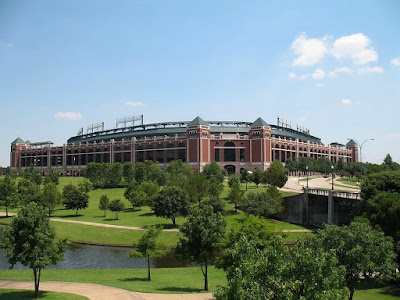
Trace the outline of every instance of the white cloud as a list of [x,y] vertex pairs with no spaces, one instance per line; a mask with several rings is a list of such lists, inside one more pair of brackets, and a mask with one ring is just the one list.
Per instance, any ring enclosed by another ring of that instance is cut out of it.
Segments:
[[400,57],[396,57],[398,58],[394,58],[389,62],[393,65],[396,66],[400,66]]
[[326,86],[323,84],[317,83],[319,84],[315,84],[315,87],[321,88]]
[[67,119],[76,120],[84,118],[82,117],[84,116],[80,113],[72,112],[59,112],[54,115],[55,118]]
[[379,66],[374,66],[376,67],[367,67],[359,69],[359,72],[362,73],[372,72],[377,73],[383,73],[384,71],[384,69],[383,68]]
[[352,73],[355,71],[348,67],[340,67],[342,68],[338,68],[333,71],[336,73]]
[[294,72],[290,72],[288,75],[290,79],[296,78],[297,76]]
[[332,53],[335,58],[339,59],[346,58],[350,57],[355,64],[362,65],[370,62],[374,62],[378,60],[378,53],[369,45],[373,43],[370,38],[362,33],[358,33],[347,36],[343,36],[335,41],[333,44]]
[[343,104],[347,105],[352,104],[352,100],[348,99],[342,99],[341,102],[341,104]]
[[144,103],[140,102],[136,102],[121,100],[123,101],[125,105],[130,106],[144,106]]
[[321,39],[307,39],[306,33],[303,33],[292,43],[291,48],[298,56],[292,63],[293,66],[311,66],[317,64],[323,57],[328,51],[326,45],[325,38]]
[[326,75],[326,73],[321,69],[316,69],[314,73],[312,74],[311,75],[312,78],[317,79],[321,79],[325,77]]

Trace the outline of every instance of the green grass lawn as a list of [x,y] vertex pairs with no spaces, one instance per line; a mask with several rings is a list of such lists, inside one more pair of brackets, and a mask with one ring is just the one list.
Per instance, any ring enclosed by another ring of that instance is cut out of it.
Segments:
[[[34,299],[34,291],[26,290],[3,289],[0,289],[0,299],[9,300],[15,300]],[[86,297],[74,294],[68,293],[51,292],[43,291],[39,291],[39,299],[54,300],[84,300],[89,298],[86,298]]]
[[[151,270],[152,274],[152,282],[147,282],[147,269],[114,269],[92,270],[43,270],[42,280],[90,283],[101,284],[138,292],[161,293],[197,293],[202,292],[204,281],[203,276],[199,267],[191,267],[189,268],[156,268]],[[354,299],[359,300],[390,300],[399,299],[400,295],[400,286],[383,285],[369,280],[358,285],[354,295]],[[13,280],[33,280],[33,275],[31,270],[3,270],[0,274],[0,279]],[[215,291],[216,285],[226,285],[227,283],[224,271],[210,266],[209,271],[209,288],[211,292]],[[65,299],[63,298],[53,298],[56,299]]]
[[339,181],[343,183],[344,184],[356,187],[358,187],[357,185],[358,179],[355,177],[345,177],[343,178],[338,178],[337,181]]
[[[95,189],[89,192],[89,204],[87,209],[80,210],[77,217],[75,211],[67,210],[61,205],[56,208],[53,217],[68,220],[73,220],[107,224],[120,225],[136,227],[147,227],[151,225],[161,225],[166,229],[174,228],[171,220],[155,216],[151,209],[146,206],[133,209],[130,203],[123,195],[125,188],[115,188],[111,189]],[[54,226],[58,237],[67,239],[71,241],[92,243],[130,245],[135,242],[137,242],[144,232],[122,229],[106,228],[68,223],[52,222],[52,226]],[[225,200],[226,204],[225,209],[227,225],[227,229],[240,227],[240,222],[245,219],[246,215],[242,212],[235,213],[233,204],[229,202],[227,196],[229,189],[227,182],[225,180],[221,198]],[[116,199],[121,199],[125,204],[125,211],[119,213],[119,219],[115,220],[115,214],[108,210],[105,218],[104,212],[98,208],[99,199],[103,195],[107,195],[111,200]],[[270,221],[271,230],[278,232],[284,229],[302,229],[308,227],[277,221]],[[168,245],[175,245],[178,240],[178,234],[173,232],[163,232],[160,236],[161,241]],[[62,191],[63,187],[68,184],[77,184],[84,179],[81,177],[60,177],[58,188]],[[264,192],[266,188],[261,185],[257,188],[254,183],[248,183],[248,190],[244,193],[255,192]],[[305,233],[292,233],[286,235],[285,241],[293,241]],[[0,223],[6,224],[10,224],[11,218],[0,217]],[[176,220],[178,227],[186,220],[181,217]],[[289,196],[297,193],[281,192],[283,196]],[[245,189],[245,184],[241,184],[242,189]],[[15,208],[12,212],[18,212]]]

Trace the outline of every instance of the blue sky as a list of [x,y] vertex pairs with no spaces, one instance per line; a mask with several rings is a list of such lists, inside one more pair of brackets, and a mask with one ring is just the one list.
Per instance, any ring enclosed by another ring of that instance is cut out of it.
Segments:
[[115,118],[144,114],[145,123],[161,121],[192,120],[198,115],[207,120],[229,120],[254,121],[260,116],[268,123],[275,124],[277,116],[310,129],[311,134],[320,137],[325,144],[336,141],[345,144],[350,137],[360,142],[370,138],[375,138],[363,146],[363,160],[379,164],[389,152],[395,161],[400,160],[400,127],[399,122],[400,100],[400,1],[244,1],[72,1],[33,1],[1,0],[0,5],[0,108],[2,124],[0,131],[0,166],[9,166],[10,143],[17,137],[34,142],[51,140],[55,145],[62,145],[82,127],[104,120],[106,128],[115,128]]

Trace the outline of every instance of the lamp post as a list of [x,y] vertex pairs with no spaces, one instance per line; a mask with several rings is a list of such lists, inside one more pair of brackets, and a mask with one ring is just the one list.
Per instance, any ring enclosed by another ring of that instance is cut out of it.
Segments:
[[[359,146],[360,152],[360,161],[362,164],[362,148],[365,142],[369,141],[373,141],[374,139],[375,138],[372,138],[364,140],[361,144],[355,140],[353,139],[354,142]],[[349,137],[348,140],[350,140]]]
[[309,167],[307,166],[306,166],[307,180],[307,190],[309,188],[308,181],[308,171]]
[[334,167],[332,164],[331,168],[332,172],[332,190],[334,190],[334,185],[333,178],[334,180],[333,176],[333,173]]

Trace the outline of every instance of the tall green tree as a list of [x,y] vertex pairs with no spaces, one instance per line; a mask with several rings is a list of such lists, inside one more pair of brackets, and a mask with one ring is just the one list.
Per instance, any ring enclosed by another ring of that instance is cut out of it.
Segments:
[[204,290],[208,292],[208,267],[210,260],[214,258],[216,254],[221,248],[222,243],[225,233],[226,221],[220,213],[214,213],[212,207],[205,205],[201,207],[194,207],[188,216],[186,221],[179,229],[182,234],[176,248],[176,254],[179,259],[187,259],[199,263],[204,277]]
[[367,276],[391,274],[396,269],[394,247],[391,237],[387,237],[381,232],[372,229],[368,224],[356,222],[352,222],[349,226],[326,225],[325,229],[319,230],[310,244],[326,251],[334,251],[338,260],[338,265],[345,267],[345,278],[347,286],[350,291],[349,300],[353,299],[353,296],[360,278],[360,274]]
[[30,203],[19,211],[17,216],[13,219],[10,227],[5,229],[3,234],[0,238],[0,247],[6,248],[6,255],[12,269],[18,262],[32,269],[34,274],[35,298],[39,297],[39,287],[42,270],[50,265],[56,265],[58,261],[62,260],[66,245],[66,241],[56,240],[54,229],[50,226],[49,221],[44,208],[35,203]]
[[51,182],[44,185],[41,197],[41,203],[44,207],[48,208],[48,213],[50,218],[52,213],[53,212],[55,207],[61,203],[62,197],[62,196],[57,187],[54,183]]
[[246,186],[246,192],[248,188],[248,182],[251,182],[253,178],[253,173],[246,169],[242,169],[244,170],[241,170],[240,174],[240,178],[241,182],[245,182]]
[[267,180],[269,184],[277,187],[282,188],[285,184],[288,178],[286,174],[285,168],[281,162],[277,160],[274,160],[266,171]]
[[147,259],[148,279],[146,280],[151,281],[150,264],[150,258],[155,258],[164,256],[168,250],[161,242],[157,241],[157,238],[162,231],[162,227],[150,226],[148,232],[144,233],[137,244],[133,244],[133,247],[138,250],[133,250],[127,254],[130,257],[146,257]]
[[361,196],[363,200],[369,199],[373,197],[379,193],[382,192],[400,193],[400,171],[385,171],[373,174],[366,176],[361,184]]
[[259,184],[262,182],[263,171],[259,169],[255,169],[253,173],[253,181],[256,185],[258,189]]
[[89,197],[87,193],[80,192],[77,187],[71,184],[69,184],[64,187],[63,192],[63,204],[65,205],[66,209],[69,209],[76,210],[76,214],[77,216],[80,209],[84,209],[88,207],[88,201]]
[[153,199],[152,208],[156,216],[171,219],[174,227],[176,227],[176,218],[180,216],[187,216],[190,204],[189,199],[186,192],[178,187],[172,186],[167,186],[158,193]]
[[188,179],[188,180],[185,186],[185,189],[190,198],[191,202],[200,204],[203,198],[207,195],[208,191],[208,182],[204,175],[201,173],[193,173]]
[[25,205],[31,202],[40,202],[40,187],[35,183],[25,178],[21,178],[18,183],[17,186],[17,191],[19,199],[20,202],[24,205]]
[[231,202],[232,203],[234,204],[235,212],[236,214],[237,212],[238,206],[242,199],[244,195],[244,191],[241,190],[239,185],[238,183],[234,183],[231,188],[228,194],[228,197]]
[[99,204],[99,209],[103,210],[104,212],[104,217],[106,217],[106,212],[108,208],[109,204],[110,200],[109,202],[109,197],[107,195],[103,195],[100,197]]
[[125,162],[122,169],[122,175],[125,181],[129,184],[131,183],[134,178],[134,168],[132,163],[130,162]]
[[109,208],[111,211],[116,213],[116,220],[118,220],[118,216],[119,212],[124,210],[125,209],[125,205],[124,202],[119,199],[115,199],[111,201],[108,206],[108,210]]
[[17,194],[17,188],[15,182],[15,181],[11,176],[7,175],[3,177],[5,178],[0,179],[0,206],[1,206],[5,207],[6,211],[6,217],[8,217],[8,208],[12,208],[17,206],[18,199]]
[[122,178],[122,168],[121,164],[117,162],[118,163],[108,164],[104,164],[105,168],[105,172],[104,187],[115,187],[121,182]]
[[77,187],[80,192],[85,193],[89,193],[93,186],[92,182],[89,179],[85,178],[84,177],[82,181],[78,183]]
[[240,184],[240,176],[236,174],[231,174],[228,179],[228,184],[229,188],[232,188],[233,184],[238,183],[236,184]]

